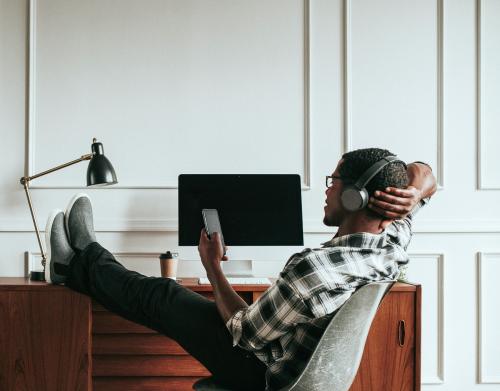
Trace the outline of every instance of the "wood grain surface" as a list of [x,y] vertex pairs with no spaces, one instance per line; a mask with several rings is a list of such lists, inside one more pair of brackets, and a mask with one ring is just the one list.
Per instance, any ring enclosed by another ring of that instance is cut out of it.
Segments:
[[91,323],[90,300],[84,295],[65,289],[57,291],[39,291],[0,292],[0,340],[7,348],[2,350],[0,362],[0,389],[17,391],[30,390],[87,390],[91,381],[90,374],[90,327]]
[[173,340],[160,334],[93,334],[92,355],[187,355],[188,353]]
[[199,377],[94,377],[93,386],[93,391],[176,391],[192,391],[192,384],[201,378]]
[[93,376],[156,376],[201,377],[210,375],[203,365],[190,356],[185,355],[177,356],[164,356],[124,355],[93,355]]
[[93,334],[157,334],[156,331],[144,326],[128,320],[116,314],[106,311],[93,311],[93,325],[92,330]]

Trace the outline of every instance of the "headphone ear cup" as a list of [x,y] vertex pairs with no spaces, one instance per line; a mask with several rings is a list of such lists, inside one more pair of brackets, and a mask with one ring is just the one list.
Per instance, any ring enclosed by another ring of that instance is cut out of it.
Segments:
[[353,186],[346,186],[341,195],[341,201],[344,208],[349,211],[353,212],[361,209],[368,204],[368,195],[365,189],[360,190]]
[[367,188],[364,188],[360,190],[360,194],[362,199],[362,205],[360,209],[362,209],[366,207],[368,203],[369,199],[369,195],[366,189]]
[[364,208],[368,203],[369,195],[365,188],[360,190],[355,187],[351,186],[347,186],[342,193],[341,200],[343,207],[347,210],[352,212],[360,210]]

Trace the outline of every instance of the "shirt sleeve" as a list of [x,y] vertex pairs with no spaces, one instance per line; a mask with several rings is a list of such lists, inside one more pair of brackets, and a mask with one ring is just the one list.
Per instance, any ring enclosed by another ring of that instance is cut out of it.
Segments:
[[404,219],[395,220],[386,230],[388,237],[389,241],[404,248],[406,250],[410,242],[412,235],[412,227],[414,218],[418,211],[430,201],[430,197],[422,199]]
[[226,326],[233,337],[233,346],[237,345],[247,350],[258,350],[262,348],[270,342],[285,334],[299,323],[309,322],[313,317],[301,298],[290,283],[284,278],[280,277],[257,301],[245,309],[238,310],[227,322]]

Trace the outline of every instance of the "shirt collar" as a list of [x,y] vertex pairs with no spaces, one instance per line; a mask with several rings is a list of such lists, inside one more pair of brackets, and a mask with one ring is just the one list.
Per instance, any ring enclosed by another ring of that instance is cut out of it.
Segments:
[[340,247],[377,248],[381,248],[385,246],[386,238],[386,234],[385,230],[379,234],[368,233],[366,232],[361,232],[335,237],[328,241],[320,244],[324,247]]

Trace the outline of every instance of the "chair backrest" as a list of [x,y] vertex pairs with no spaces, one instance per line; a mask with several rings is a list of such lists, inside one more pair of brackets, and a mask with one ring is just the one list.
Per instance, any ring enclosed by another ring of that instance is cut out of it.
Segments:
[[393,285],[394,281],[370,283],[356,290],[332,318],[303,372],[294,383],[281,391],[313,391],[318,390],[347,391],[353,382],[361,360],[366,340],[372,321],[383,298]]

